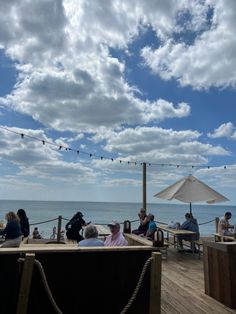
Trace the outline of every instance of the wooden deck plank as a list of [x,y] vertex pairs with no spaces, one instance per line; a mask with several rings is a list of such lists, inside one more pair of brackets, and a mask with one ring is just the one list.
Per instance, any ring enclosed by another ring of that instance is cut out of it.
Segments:
[[236,313],[236,311],[229,308],[218,302],[204,293],[204,284],[203,261],[195,257],[190,253],[182,254],[171,248],[169,251],[168,260],[162,262],[162,313],[179,313],[183,314],[187,313],[200,314],[220,314]]

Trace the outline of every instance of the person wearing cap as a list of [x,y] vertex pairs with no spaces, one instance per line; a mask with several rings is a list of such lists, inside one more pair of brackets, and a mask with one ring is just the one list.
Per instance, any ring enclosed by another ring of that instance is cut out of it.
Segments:
[[90,225],[85,228],[85,240],[83,240],[79,242],[79,246],[84,247],[93,247],[104,246],[104,242],[98,239],[98,231],[95,225]]
[[125,246],[129,244],[122,234],[120,230],[120,225],[117,221],[113,221],[107,225],[110,229],[111,233],[106,239],[104,243],[105,246]]

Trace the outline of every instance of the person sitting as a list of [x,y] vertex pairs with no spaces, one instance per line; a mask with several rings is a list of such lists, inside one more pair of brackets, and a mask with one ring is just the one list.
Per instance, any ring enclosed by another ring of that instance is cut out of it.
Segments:
[[39,232],[37,227],[35,227],[33,233],[32,232],[33,238],[34,239],[41,239],[42,237]]
[[157,226],[155,222],[154,221],[154,216],[153,214],[149,214],[148,217],[149,221],[149,225],[146,235],[147,238],[153,239],[153,236],[156,230],[157,230]]
[[69,240],[75,240],[78,242],[84,239],[80,232],[82,229],[82,227],[87,225],[83,218],[83,214],[81,212],[77,212],[72,218],[66,225],[65,227],[66,229],[66,235]]
[[7,221],[7,223],[5,229],[1,230],[0,231],[0,235],[5,235],[5,240],[1,245],[1,247],[6,247],[4,248],[11,247],[19,247],[22,240],[22,236],[19,218],[18,217],[14,212],[8,212],[5,217]]
[[229,236],[233,236],[234,234],[233,232],[228,229],[234,228],[234,226],[232,225],[230,225],[229,220],[231,219],[232,215],[232,213],[230,212],[226,212],[224,216],[220,218],[218,226],[218,231],[220,235]]
[[83,240],[79,242],[79,246],[84,247],[91,247],[104,246],[104,242],[98,239],[98,231],[95,225],[90,225],[85,228],[85,240]]
[[138,235],[145,235],[148,229],[149,225],[149,219],[147,215],[146,210],[143,208],[141,208],[138,214],[140,222],[140,224],[138,228],[138,229],[133,230],[132,233]]
[[19,216],[21,229],[22,234],[25,238],[29,236],[30,232],[29,222],[28,218],[24,209],[19,209],[17,212],[18,218]]
[[111,233],[106,239],[104,243],[105,246],[124,246],[128,245],[128,243],[126,239],[124,237],[120,231],[120,225],[117,221],[113,221],[107,225],[110,229]]
[[[200,236],[198,223],[196,219],[190,213],[186,213],[185,216],[185,222],[180,226],[180,230],[188,230],[193,232],[196,234],[184,235],[178,235],[178,242],[180,249],[183,249],[183,240],[188,241],[194,241],[199,240]],[[196,248],[192,247],[190,248],[194,249]]]

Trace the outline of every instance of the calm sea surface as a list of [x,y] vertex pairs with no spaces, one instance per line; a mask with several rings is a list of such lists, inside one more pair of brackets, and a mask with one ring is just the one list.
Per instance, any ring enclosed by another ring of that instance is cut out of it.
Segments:
[[[65,218],[71,218],[76,211],[80,211],[83,212],[85,221],[90,221],[93,223],[107,223],[113,219],[122,222],[127,219],[130,220],[134,220],[138,218],[137,213],[142,204],[136,203],[125,203],[91,202],[74,202],[40,201],[22,201],[0,200],[0,220],[4,220],[6,212],[11,211],[16,211],[20,208],[24,208],[28,216],[30,223],[34,223],[55,218],[61,215]],[[175,204],[171,203],[169,204],[148,204],[148,212],[155,214],[155,220],[168,223],[168,222],[173,221],[183,222],[185,213],[189,211],[189,205]],[[236,206],[216,205],[203,205],[193,204],[193,213],[199,223],[205,222],[213,219],[216,217],[221,217],[225,211],[231,211],[233,215],[232,222],[236,221]],[[50,235],[53,227],[58,222],[51,222],[38,226],[40,233],[45,237]],[[215,231],[215,225],[214,222],[200,226],[201,235],[209,235]],[[134,223],[132,225],[134,229],[138,225]],[[63,227],[64,229],[65,222],[63,222]],[[34,229],[31,226],[31,231]]]

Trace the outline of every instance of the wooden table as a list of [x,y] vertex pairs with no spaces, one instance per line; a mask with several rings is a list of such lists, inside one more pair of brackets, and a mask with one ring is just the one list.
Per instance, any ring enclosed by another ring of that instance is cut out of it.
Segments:
[[174,243],[173,243],[175,248],[176,246],[178,249],[178,241],[176,241],[176,237],[180,235],[196,235],[196,232],[193,232],[188,230],[176,229],[168,227],[168,225],[162,224],[158,224],[157,227],[163,231],[167,233],[167,242],[170,243],[169,240],[169,234],[171,234],[173,235]]
[[105,237],[111,234],[109,227],[104,225],[95,225],[98,231],[99,238],[100,237]]

